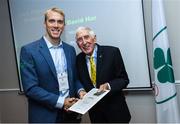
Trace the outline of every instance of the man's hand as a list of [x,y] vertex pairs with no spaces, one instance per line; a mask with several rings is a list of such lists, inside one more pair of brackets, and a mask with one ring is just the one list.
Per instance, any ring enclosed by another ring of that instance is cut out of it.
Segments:
[[67,112],[68,110],[68,108],[72,106],[72,105],[78,101],[78,99],[76,98],[66,98],[64,102],[64,108]]
[[82,99],[86,93],[86,91],[85,90],[81,90],[79,93],[79,98]]
[[100,86],[98,92],[109,90],[110,90],[110,88],[107,82],[101,85]]

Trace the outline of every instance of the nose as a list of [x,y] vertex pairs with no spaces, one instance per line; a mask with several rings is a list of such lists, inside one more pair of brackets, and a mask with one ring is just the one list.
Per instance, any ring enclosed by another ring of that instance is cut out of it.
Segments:
[[87,42],[85,38],[83,36],[82,38],[83,44],[86,44]]
[[54,26],[57,27],[58,25],[57,21],[56,23],[55,21]]

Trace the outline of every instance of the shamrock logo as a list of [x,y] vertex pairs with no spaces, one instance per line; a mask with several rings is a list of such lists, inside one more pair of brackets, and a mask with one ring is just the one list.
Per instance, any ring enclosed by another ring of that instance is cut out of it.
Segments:
[[172,67],[171,55],[170,54],[170,50],[168,47],[167,54],[167,61],[165,60],[165,56],[163,50],[160,48],[156,48],[154,51],[154,68],[156,69],[160,69],[157,75],[158,81],[161,83],[165,83],[169,82],[172,83],[176,82],[174,80],[174,75]]

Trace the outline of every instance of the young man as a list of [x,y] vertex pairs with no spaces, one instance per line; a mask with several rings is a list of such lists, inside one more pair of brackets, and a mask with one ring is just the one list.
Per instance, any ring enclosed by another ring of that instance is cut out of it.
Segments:
[[22,47],[20,55],[20,61],[21,77],[24,90],[26,95],[28,99],[28,108],[29,122],[44,123],[69,122],[80,122],[80,119],[77,119],[77,114],[71,112],[65,111],[78,100],[75,97],[77,93],[81,98],[85,94],[80,83],[77,79],[76,74],[76,66],[75,68],[76,56],[75,49],[71,46],[62,41],[60,37],[64,29],[65,25],[65,16],[63,11],[57,8],[51,8],[45,12],[44,26],[46,30],[45,35],[40,39],[36,41]]
[[93,87],[99,88],[100,91],[106,90],[110,90],[110,92],[89,111],[90,119],[92,123],[127,123],[130,121],[131,117],[128,107],[126,103],[124,95],[122,91],[122,89],[126,88],[129,82],[128,76],[126,72],[122,57],[118,48],[110,46],[101,46],[96,43],[96,36],[95,34],[90,28],[86,27],[79,27],[76,31],[76,40],[77,44],[81,50],[82,51],[77,57],[77,62],[78,76],[84,87],[87,92],[90,91]]

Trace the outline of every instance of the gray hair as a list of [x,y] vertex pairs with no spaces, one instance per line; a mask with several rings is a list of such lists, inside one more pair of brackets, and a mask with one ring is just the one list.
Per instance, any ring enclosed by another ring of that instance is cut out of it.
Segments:
[[76,36],[77,38],[77,34],[83,30],[84,30],[88,31],[91,36],[91,37],[95,37],[96,35],[92,29],[88,27],[85,27],[81,26],[83,27],[78,27],[76,30]]

